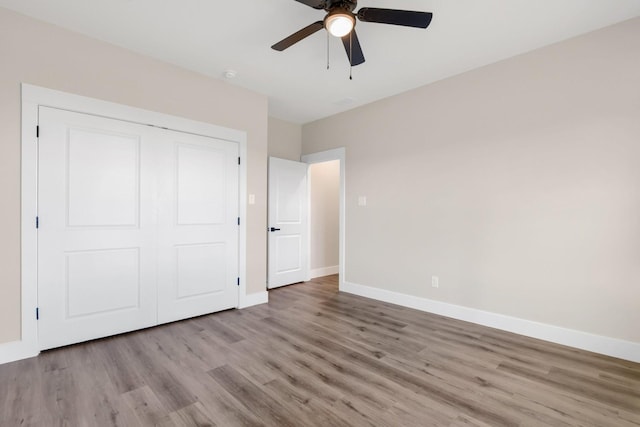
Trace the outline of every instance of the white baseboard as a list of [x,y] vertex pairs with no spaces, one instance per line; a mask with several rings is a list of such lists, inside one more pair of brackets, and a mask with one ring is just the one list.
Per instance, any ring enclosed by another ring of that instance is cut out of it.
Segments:
[[402,306],[474,323],[567,346],[585,350],[640,363],[640,343],[621,340],[523,319],[480,310],[433,300],[357,284],[345,281],[339,290],[345,292]]
[[315,269],[310,270],[309,274],[311,279],[319,277],[322,277],[330,275],[338,274],[339,270],[339,265],[334,265],[336,266],[332,266]]
[[0,344],[0,365],[12,362],[37,356],[39,353],[39,351],[21,340],[12,342]]
[[240,298],[239,309],[242,309],[261,304],[268,303],[268,292],[266,291],[255,293],[256,294],[250,294]]

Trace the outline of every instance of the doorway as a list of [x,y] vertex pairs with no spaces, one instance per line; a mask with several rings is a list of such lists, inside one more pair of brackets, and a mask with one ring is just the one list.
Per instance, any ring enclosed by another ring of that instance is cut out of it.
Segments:
[[309,237],[310,241],[309,260],[309,275],[310,279],[338,274],[339,266],[339,212],[340,190],[340,160],[332,160],[331,161],[316,163],[309,165]]
[[[326,227],[327,223],[320,218],[316,223],[312,212],[310,220],[310,247],[309,251],[311,268],[309,278],[338,273],[339,277],[339,289],[342,290],[345,277],[345,214],[346,210],[345,197],[346,191],[345,162],[346,156],[345,147],[300,156],[301,161],[310,165],[310,169],[317,173],[316,180],[321,179],[322,174],[328,175],[330,182],[318,191],[325,191],[324,195],[329,199],[334,197],[337,182],[337,265],[332,265],[331,251],[334,244],[330,239],[335,237],[335,232],[321,229],[323,222]],[[316,217],[324,211],[328,215],[332,215],[336,208],[327,208],[317,207],[315,202],[310,201],[310,210],[316,210]],[[321,253],[311,246],[313,241],[317,242],[323,238],[327,252]],[[312,176],[310,185],[311,191],[318,190],[314,188]],[[312,228],[315,223],[316,231]],[[322,265],[323,262],[330,265]],[[321,237],[324,233],[326,237]]]
[[[344,273],[345,194],[345,148],[339,148],[301,156],[301,162],[270,158],[269,184],[268,255],[268,289],[309,280],[313,277],[318,277],[339,273],[339,288],[342,288]],[[330,209],[313,202],[309,196],[313,189],[310,177],[313,168],[318,173],[315,184],[322,184],[316,189],[333,201]],[[320,253],[312,247],[312,221],[318,220],[313,227],[317,240],[326,246]],[[322,217],[323,214],[332,215],[337,211],[337,218],[333,218],[332,231],[322,228],[327,226]],[[322,175],[331,174],[332,183],[325,186],[320,182]],[[277,242],[286,238],[294,242],[278,249]],[[293,231],[282,228],[292,225],[298,227]],[[309,212],[317,207],[315,216]],[[328,163],[315,169],[314,165]],[[337,237],[337,257],[335,242]],[[284,216],[279,213],[289,213]]]

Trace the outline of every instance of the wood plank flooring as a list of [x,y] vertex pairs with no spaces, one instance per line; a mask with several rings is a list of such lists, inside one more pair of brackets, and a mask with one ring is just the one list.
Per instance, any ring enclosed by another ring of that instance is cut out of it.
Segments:
[[0,366],[0,426],[334,426],[640,426],[640,365],[388,304],[337,292],[337,276],[331,276],[270,291],[270,304],[238,311],[234,310],[41,353],[39,357]]

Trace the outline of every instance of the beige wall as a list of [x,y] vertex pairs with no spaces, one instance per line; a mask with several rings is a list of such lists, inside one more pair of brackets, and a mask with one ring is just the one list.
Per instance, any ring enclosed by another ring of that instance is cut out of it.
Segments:
[[340,185],[340,160],[312,164],[309,169],[310,185],[310,227],[311,231],[310,240],[311,244],[310,263],[310,270],[337,266],[339,262],[339,207]]
[[276,157],[289,160],[300,161],[302,137],[302,126],[271,117],[268,118],[268,155],[272,157]]
[[[346,281],[640,343],[640,60],[640,18],[598,31],[303,126],[303,154],[346,146]],[[357,196],[367,195],[368,206],[357,207]],[[431,288],[431,275],[440,276],[440,288]]]
[[14,13],[0,7],[0,188],[0,343],[20,339],[20,86],[21,82],[37,85],[246,131],[248,135],[248,192],[256,195],[256,204],[248,206],[247,230],[248,234],[248,293],[264,291],[266,279],[266,240],[265,236],[267,131],[267,100],[264,96],[115,47]]

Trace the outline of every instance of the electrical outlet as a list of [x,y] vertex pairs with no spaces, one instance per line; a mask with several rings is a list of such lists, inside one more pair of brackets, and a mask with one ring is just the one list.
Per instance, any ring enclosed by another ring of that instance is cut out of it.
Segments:
[[432,287],[437,288],[439,288],[439,280],[438,276],[432,276]]

